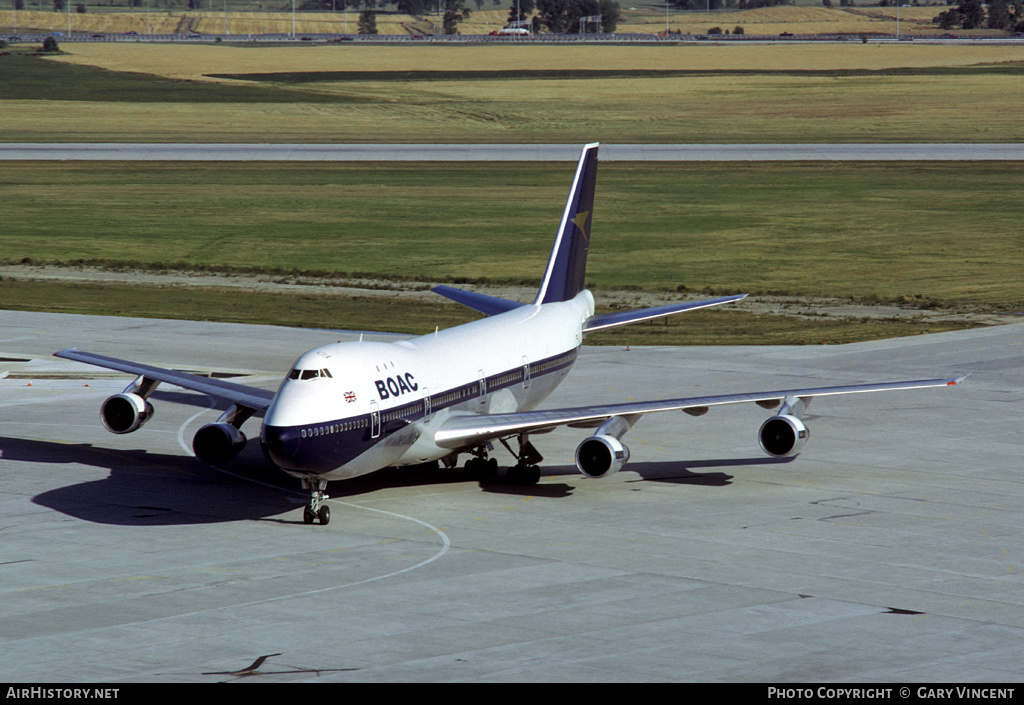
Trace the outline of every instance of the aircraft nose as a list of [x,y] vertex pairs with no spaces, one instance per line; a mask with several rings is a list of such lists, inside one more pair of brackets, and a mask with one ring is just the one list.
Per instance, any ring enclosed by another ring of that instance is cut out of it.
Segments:
[[261,434],[261,443],[264,453],[269,460],[279,467],[287,469],[294,467],[300,448],[300,432],[296,429],[269,427],[264,425]]

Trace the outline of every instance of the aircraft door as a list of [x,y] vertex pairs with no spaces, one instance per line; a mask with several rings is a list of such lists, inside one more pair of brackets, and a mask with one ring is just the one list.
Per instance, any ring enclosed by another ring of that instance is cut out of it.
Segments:
[[370,404],[371,430],[370,438],[379,438],[381,431],[381,425],[379,408],[376,402],[371,401]]

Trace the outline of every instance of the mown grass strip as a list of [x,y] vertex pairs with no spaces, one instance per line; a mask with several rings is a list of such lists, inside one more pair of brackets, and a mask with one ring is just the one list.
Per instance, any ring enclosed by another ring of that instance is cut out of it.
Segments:
[[440,299],[436,304],[410,302],[396,298],[347,298],[318,294],[312,288],[308,294],[284,294],[229,290],[24,281],[0,279],[0,296],[5,309],[192,320],[212,320],[241,323],[280,325],[297,327],[423,333],[464,323],[476,317],[473,312]]
[[[70,284],[36,281],[0,280],[0,299],[6,309],[67,313],[230,322],[344,330],[358,330],[424,334],[479,318],[473,311],[441,299],[433,303],[398,298],[342,297],[315,293],[295,294],[92,284]],[[724,310],[693,312],[653,322],[623,327],[587,337],[589,345],[739,345],[838,344],[963,329],[971,325],[957,322],[928,322],[917,319],[886,319],[834,320],[762,315]]]

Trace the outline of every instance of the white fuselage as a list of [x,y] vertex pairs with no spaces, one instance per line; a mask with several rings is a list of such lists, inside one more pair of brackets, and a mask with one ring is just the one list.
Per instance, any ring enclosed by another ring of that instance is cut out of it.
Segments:
[[261,436],[266,453],[279,467],[295,475],[330,480],[347,479],[390,466],[431,462],[453,454],[453,450],[436,445],[433,432],[453,414],[508,413],[534,408],[555,389],[568,373],[581,344],[583,324],[594,314],[593,296],[585,290],[570,301],[526,306],[450,329],[394,343],[364,342],[338,343],[319,347],[300,356],[265,414]]

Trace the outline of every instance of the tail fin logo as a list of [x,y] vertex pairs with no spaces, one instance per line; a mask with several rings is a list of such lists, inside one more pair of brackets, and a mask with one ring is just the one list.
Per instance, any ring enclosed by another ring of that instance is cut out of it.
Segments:
[[587,242],[589,242],[590,236],[590,216],[592,211],[578,212],[573,219],[574,224]]

